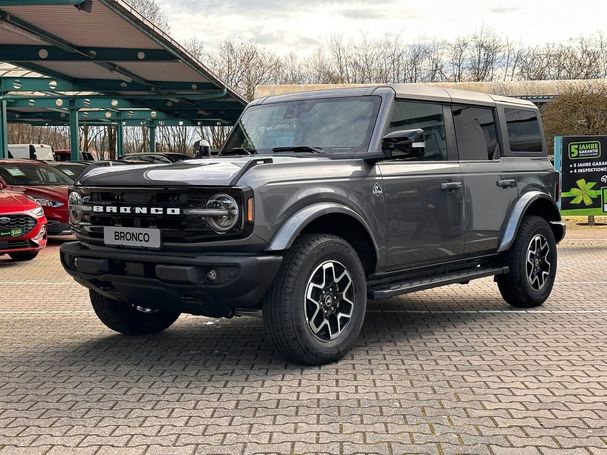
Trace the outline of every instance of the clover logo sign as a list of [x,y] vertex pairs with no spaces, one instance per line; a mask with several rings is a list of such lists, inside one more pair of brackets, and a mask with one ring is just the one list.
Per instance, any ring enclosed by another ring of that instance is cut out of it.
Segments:
[[576,180],[577,187],[572,188],[567,192],[562,193],[562,197],[569,197],[574,198],[569,202],[573,205],[579,205],[583,203],[586,206],[591,206],[593,203],[593,199],[599,197],[601,193],[600,190],[592,189],[596,186],[596,182],[588,182],[584,179]]

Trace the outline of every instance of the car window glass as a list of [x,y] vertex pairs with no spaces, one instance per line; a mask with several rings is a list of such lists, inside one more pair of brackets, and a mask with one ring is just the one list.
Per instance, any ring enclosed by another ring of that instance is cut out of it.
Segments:
[[491,160],[499,157],[499,145],[497,137],[497,131],[494,110],[495,109],[469,106],[453,106],[452,110],[458,150],[460,160]]
[[420,128],[424,131],[425,141],[425,147],[423,156],[418,160],[428,161],[447,160],[447,146],[444,117],[443,112],[443,107],[437,104],[399,100],[395,100],[391,119],[385,134],[397,131],[416,129]]
[[74,182],[70,177],[60,171],[49,166],[21,164],[8,165],[0,166],[0,176],[8,185],[72,185]]
[[255,105],[246,110],[226,144],[223,150],[231,150],[235,148],[243,148],[255,151],[260,154],[273,153],[272,148],[304,146],[318,147],[329,153],[346,153],[361,152],[367,149],[377,116],[381,99],[375,95],[365,97],[322,98]]
[[508,135],[511,151],[520,152],[542,152],[542,139],[537,114],[533,111],[521,109],[505,109],[505,114],[507,125]]

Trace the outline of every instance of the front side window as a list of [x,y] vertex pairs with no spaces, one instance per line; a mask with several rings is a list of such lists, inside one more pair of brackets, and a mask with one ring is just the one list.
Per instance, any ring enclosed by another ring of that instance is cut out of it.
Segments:
[[400,100],[396,100],[393,109],[392,116],[385,134],[403,130],[422,129],[424,132],[425,146],[423,155],[416,159],[426,161],[448,160],[446,132],[443,111],[443,107],[438,104],[410,101]]
[[326,153],[352,153],[363,152],[367,150],[377,117],[381,98],[376,96],[366,96],[364,97],[327,98],[293,101],[252,106],[245,111],[223,149],[222,153],[243,149],[251,153],[269,154],[283,151],[288,152],[288,148],[312,147]]
[[542,145],[542,141],[539,123],[537,115],[535,111],[520,109],[505,109],[505,114],[507,125],[508,134],[510,146],[510,150],[514,152],[540,152],[543,150]]
[[452,110],[459,156],[460,160],[492,160],[499,157],[499,145],[497,137],[497,132],[494,109],[490,108],[467,106],[453,106]]

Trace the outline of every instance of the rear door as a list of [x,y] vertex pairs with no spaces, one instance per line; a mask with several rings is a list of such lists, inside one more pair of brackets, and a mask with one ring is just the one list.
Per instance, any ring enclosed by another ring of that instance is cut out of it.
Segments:
[[395,131],[420,128],[424,130],[425,144],[423,157],[412,160],[394,159],[383,161],[378,165],[384,180],[384,194],[387,224],[387,266],[389,271],[455,259],[463,254],[463,182],[454,140],[450,108],[437,103],[402,100],[396,100],[386,134]]
[[452,110],[458,151],[465,187],[465,204],[466,208],[464,228],[465,244],[465,255],[474,255],[495,252],[498,246],[499,237],[507,215],[518,197],[517,181],[515,172],[509,160],[502,157],[502,142],[496,122],[497,118],[495,108],[486,106],[453,105]]

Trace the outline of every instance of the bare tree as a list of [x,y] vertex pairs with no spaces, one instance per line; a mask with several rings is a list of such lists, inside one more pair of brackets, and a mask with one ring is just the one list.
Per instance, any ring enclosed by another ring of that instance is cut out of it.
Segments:
[[168,20],[168,17],[155,0],[126,0],[126,2],[157,27],[165,32],[169,32],[170,28]]
[[562,94],[554,101],[543,108],[542,116],[545,133],[551,151],[553,147],[553,137],[559,135],[593,135],[604,134],[607,130],[607,91],[603,89],[599,90],[591,90],[584,87],[570,92]]

